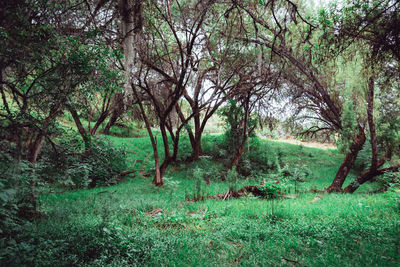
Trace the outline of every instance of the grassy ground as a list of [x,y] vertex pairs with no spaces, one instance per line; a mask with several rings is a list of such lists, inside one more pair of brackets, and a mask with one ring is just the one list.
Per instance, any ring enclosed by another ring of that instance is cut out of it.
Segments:
[[[151,177],[146,178],[152,167],[152,154],[148,138],[111,138],[115,146],[124,145],[131,151],[131,164],[139,159],[134,168],[142,170],[138,175],[112,187],[45,195],[41,197],[40,209],[45,216],[32,225],[37,246],[34,251],[28,252],[36,265],[69,265],[102,266],[106,265],[121,266],[131,265],[178,266],[275,266],[300,264],[310,266],[400,266],[400,209],[391,194],[370,195],[362,192],[374,188],[373,184],[366,185],[354,195],[301,193],[295,199],[273,200],[264,200],[251,197],[226,201],[214,200],[192,203],[184,202],[185,195],[193,193],[198,182],[196,172],[201,168],[222,168],[219,164],[206,159],[199,162],[189,164],[181,163],[170,167],[167,174],[166,185],[160,189],[151,185]],[[283,163],[309,167],[311,174],[300,186],[300,192],[316,187],[321,189],[329,185],[343,157],[334,150],[323,150],[275,142],[262,141],[261,146],[269,153],[280,153]],[[227,192],[229,184],[211,176],[211,186],[202,185],[201,190],[209,195]],[[204,148],[211,152],[218,136],[205,136]],[[259,183],[259,180],[239,180],[237,186]],[[181,154],[189,153],[188,142],[182,148]]]

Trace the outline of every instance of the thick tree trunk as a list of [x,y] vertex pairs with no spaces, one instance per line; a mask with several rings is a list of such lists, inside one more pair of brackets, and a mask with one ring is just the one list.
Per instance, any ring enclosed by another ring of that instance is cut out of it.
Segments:
[[374,120],[373,116],[374,96],[374,78],[371,76],[369,80],[368,87],[367,113],[367,118],[369,127],[370,135],[370,141],[372,149],[372,153],[371,164],[370,168],[362,173],[359,177],[343,190],[346,192],[352,193],[357,190],[359,186],[384,172],[382,168],[381,170],[376,169],[383,165],[386,160],[386,157],[378,162],[377,136],[376,133]]
[[353,143],[350,147],[350,151],[347,153],[345,158],[338,170],[334,179],[332,183],[326,190],[328,192],[341,192],[343,184],[347,176],[354,164],[359,152],[362,149],[366,139],[365,134],[363,128],[359,125],[358,129],[358,133],[354,138]]
[[[58,108],[58,104],[57,106],[54,106],[50,109],[48,117],[45,119],[36,137],[34,142],[32,142],[29,146],[28,155],[28,161],[30,161],[32,165],[33,171],[34,173],[35,171],[35,165],[39,154],[43,144],[43,138],[47,135],[49,126],[52,120],[53,120],[57,113]],[[32,177],[31,183],[30,181],[31,189],[31,200],[33,215],[37,212],[37,205],[35,187],[35,182]]]
[[124,66],[125,82],[123,92],[115,94],[114,108],[111,117],[106,126],[103,132],[108,135],[110,134],[110,129],[115,123],[119,117],[123,114],[126,109],[127,99],[130,99],[131,91],[131,77],[135,59],[135,47],[137,46],[138,40],[135,35],[141,31],[142,25],[142,0],[119,0],[118,4],[121,20],[120,28],[122,41],[122,47],[124,54]]

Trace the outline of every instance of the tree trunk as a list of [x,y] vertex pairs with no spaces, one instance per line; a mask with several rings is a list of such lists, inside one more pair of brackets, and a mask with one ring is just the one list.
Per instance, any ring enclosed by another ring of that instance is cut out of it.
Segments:
[[369,78],[368,89],[367,112],[367,118],[369,127],[370,135],[370,141],[372,149],[372,153],[371,164],[370,168],[362,173],[359,177],[343,190],[346,192],[353,193],[361,185],[367,181],[371,180],[374,177],[383,173],[382,170],[378,171],[377,168],[383,165],[386,160],[385,158],[378,163],[378,158],[377,139],[374,121],[373,115],[374,97],[374,79],[372,76]]
[[104,134],[110,135],[110,129],[115,123],[119,117],[123,114],[124,110],[124,97],[123,93],[117,93],[114,98],[113,103],[113,109],[112,114],[107,124],[103,131]]
[[[155,175],[153,180],[153,184],[157,186],[162,186],[164,183],[163,179],[164,173],[161,172],[161,170],[159,162],[159,157],[157,145],[157,142],[151,130],[151,126],[147,117],[141,101],[138,98],[138,102],[141,113],[143,119],[150,138],[153,150],[154,157],[155,163]],[[138,96],[136,91],[133,87],[133,91],[136,95],[136,99]]]
[[[188,160],[193,161],[198,160],[202,152],[201,145],[201,141],[202,129],[200,125],[200,117],[195,114],[193,117],[194,119],[195,129],[195,133],[194,135],[192,129],[188,128],[186,128],[192,148],[192,156]],[[176,110],[179,117],[181,121],[185,121],[186,119],[183,114],[179,106],[180,105],[177,105]],[[192,106],[192,110],[193,112],[193,108]]]
[[122,36],[122,47],[124,54],[124,66],[125,82],[123,92],[115,95],[114,107],[112,115],[103,132],[108,135],[110,134],[110,129],[124,112],[126,108],[127,99],[131,94],[131,76],[133,68],[135,56],[135,48],[137,44],[137,38],[134,37],[142,28],[142,0],[119,0],[118,6],[121,19],[120,29]]
[[33,168],[32,178],[30,182],[31,191],[30,194],[31,201],[32,207],[32,213],[36,213],[37,209],[36,193],[35,186],[35,182],[33,178],[35,170],[35,166],[37,159],[43,143],[43,139],[44,133],[40,132],[33,143],[30,146],[28,157],[28,161],[32,164],[32,170]]
[[370,139],[372,150],[371,168],[372,170],[376,170],[377,169],[378,159],[377,138],[373,116],[374,96],[374,78],[370,76],[368,87],[368,99],[367,112],[368,122],[370,133]]
[[334,179],[332,183],[326,190],[328,192],[341,192],[343,184],[347,176],[354,164],[359,152],[362,149],[366,139],[365,134],[363,129],[359,124],[358,129],[358,133],[354,138],[353,143],[350,147],[350,151],[347,153],[345,158],[338,170]]
[[100,126],[105,120],[109,114],[109,112],[107,111],[103,112],[102,112],[100,116],[96,122],[90,133],[91,135],[95,135],[97,131]]
[[[35,169],[35,165],[39,154],[43,144],[43,139],[47,134],[49,125],[56,115],[58,108],[58,104],[57,106],[53,106],[50,110],[48,117],[45,119],[36,137],[34,142],[29,145],[28,156],[28,161],[30,161],[32,165],[33,170],[33,174],[34,176]],[[30,181],[31,189],[31,201],[33,214],[37,213],[37,205],[35,189],[35,182],[32,175],[31,183]]]
[[202,132],[199,130],[195,132],[195,137],[193,151],[192,160],[194,161],[198,160],[200,156],[202,153],[201,140]]
[[200,112],[198,108],[198,106],[196,110],[193,111],[195,112],[194,119],[195,132],[194,135],[194,146],[192,146],[193,150],[192,160],[194,161],[198,160],[202,152],[201,144],[202,130],[200,118]]
[[240,159],[243,154],[245,145],[245,142],[242,142],[239,147],[235,152],[235,153],[231,160],[229,164],[228,169],[232,169],[233,167],[238,165]]
[[375,177],[381,175],[386,172],[389,171],[397,171],[399,170],[399,166],[394,166],[392,167],[380,169],[371,169],[371,168],[365,171],[359,176],[358,176],[356,180],[346,187],[343,191],[347,193],[352,193],[358,189],[361,185]]
[[70,107],[68,109],[70,112],[72,116],[77,127],[78,131],[81,136],[83,141],[84,141],[85,151],[87,151],[90,147],[90,139],[87,133],[80,120],[79,116],[74,108]]

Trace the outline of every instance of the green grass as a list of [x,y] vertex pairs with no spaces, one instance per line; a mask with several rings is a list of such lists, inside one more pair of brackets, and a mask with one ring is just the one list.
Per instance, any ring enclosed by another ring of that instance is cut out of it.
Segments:
[[[151,184],[151,176],[146,179],[140,174],[112,187],[43,195],[40,200],[40,207],[43,217],[31,225],[26,235],[34,245],[30,250],[21,246],[15,253],[22,255],[20,264],[53,265],[114,266],[139,265],[162,266],[278,266],[290,264],[287,259],[309,266],[400,266],[400,210],[389,194],[370,195],[361,192],[375,187],[372,183],[364,187],[362,191],[352,195],[340,194],[322,194],[320,201],[312,202],[318,194],[301,193],[295,199],[273,200],[264,200],[251,197],[226,201],[208,200],[201,202],[184,202],[185,194],[193,192],[197,181],[195,173],[196,168],[204,168],[204,164],[210,168],[222,168],[220,163],[206,160],[189,164],[181,163],[169,167],[165,187],[157,188]],[[315,187],[322,189],[330,184],[343,157],[335,150],[322,150],[275,142],[261,141],[262,148],[271,153],[281,152],[283,162],[311,168],[311,175],[300,189],[305,190]],[[109,137],[116,146],[125,145],[131,152],[131,164],[137,159],[144,161],[137,163],[136,168],[143,166],[144,172],[152,172],[152,152],[148,138],[121,138]],[[211,185],[201,189],[209,195],[226,192],[229,184],[211,176]],[[205,136],[203,150],[211,152],[220,136]],[[238,186],[259,183],[259,179],[238,180]],[[187,142],[183,147],[183,154],[190,152]],[[160,210],[151,216],[151,211]],[[110,192],[99,193],[105,190]]]

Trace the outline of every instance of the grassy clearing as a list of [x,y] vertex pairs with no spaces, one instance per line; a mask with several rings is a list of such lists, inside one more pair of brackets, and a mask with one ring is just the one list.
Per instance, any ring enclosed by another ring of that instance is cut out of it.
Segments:
[[[116,186],[56,194],[42,195],[40,208],[44,216],[33,224],[27,236],[34,239],[35,249],[31,250],[20,247],[19,255],[29,255],[20,258],[22,264],[54,265],[117,266],[128,265],[227,266],[246,265],[280,266],[296,262],[310,266],[398,266],[400,262],[400,210],[391,193],[373,195],[358,193],[352,195],[300,193],[295,199],[273,200],[263,200],[251,197],[226,201],[214,200],[192,203],[184,202],[185,194],[192,193],[198,181],[195,174],[197,168],[206,166],[217,169],[221,167],[218,162],[204,160],[189,164],[178,164],[169,168],[165,186],[159,189],[151,185],[151,177],[146,179],[140,174]],[[275,142],[262,141],[262,147],[271,153],[280,153],[283,162],[308,166],[312,174],[300,187],[300,191],[314,187],[321,188],[328,186],[343,158],[334,150],[323,150]],[[148,138],[111,138],[112,142],[117,146],[123,145],[131,150],[131,164],[137,159],[142,160],[143,173],[151,172],[152,156]],[[226,192],[228,184],[215,177],[207,188],[204,184],[201,189],[209,195]],[[204,148],[206,152],[212,151],[218,136],[205,136]],[[239,180],[237,186],[260,183],[256,180]],[[374,184],[368,184],[363,190],[374,189]],[[191,151],[182,145],[183,154]],[[105,190],[110,192],[99,193]]]

